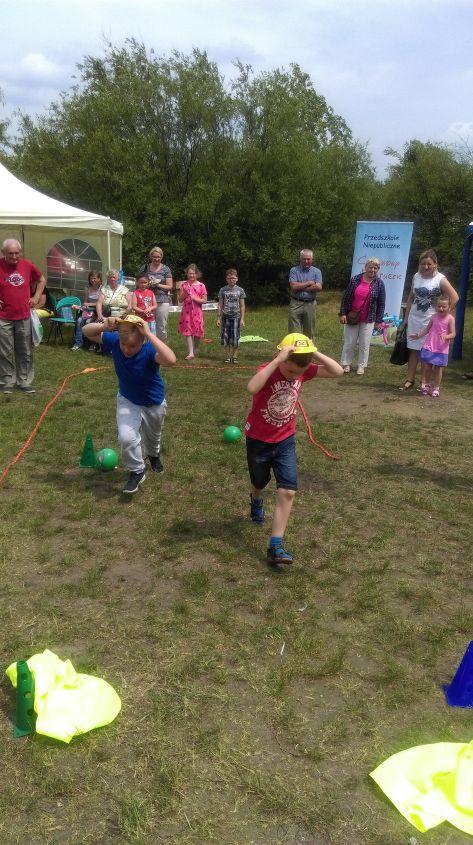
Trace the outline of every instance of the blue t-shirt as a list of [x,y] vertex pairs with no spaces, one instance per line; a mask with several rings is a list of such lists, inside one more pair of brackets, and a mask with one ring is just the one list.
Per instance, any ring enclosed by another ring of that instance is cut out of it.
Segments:
[[111,351],[118,380],[120,394],[131,402],[137,405],[150,406],[156,404],[162,404],[165,398],[165,386],[160,373],[160,366],[155,362],[156,350],[148,340],[144,342],[140,350],[135,356],[126,357],[120,349],[118,333],[105,331],[102,335],[102,340],[104,351]]
[[[291,268],[289,275],[289,282],[307,282],[314,281],[322,283],[322,274],[319,268],[311,265],[306,271],[300,264]],[[304,290],[298,291],[293,291],[291,288],[291,298],[301,301],[310,302],[316,300],[316,292]]]

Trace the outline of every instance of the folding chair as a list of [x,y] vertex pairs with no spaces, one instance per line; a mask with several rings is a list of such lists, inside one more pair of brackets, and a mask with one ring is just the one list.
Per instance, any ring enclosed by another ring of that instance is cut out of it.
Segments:
[[70,325],[75,327],[76,319],[72,305],[81,305],[81,301],[79,297],[73,296],[69,296],[60,299],[56,306],[55,312],[56,316],[50,318],[50,327],[47,342],[49,342],[52,332],[54,342],[57,342],[58,335],[61,339],[61,343],[65,343],[62,332],[62,326]]

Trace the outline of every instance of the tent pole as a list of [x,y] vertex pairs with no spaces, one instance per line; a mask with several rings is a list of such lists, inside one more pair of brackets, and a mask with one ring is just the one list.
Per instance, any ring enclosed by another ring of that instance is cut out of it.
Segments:
[[111,250],[110,235],[110,231],[108,228],[107,233],[107,243],[108,263],[108,271],[111,267]]
[[462,360],[463,335],[466,305],[467,300],[470,265],[470,256],[471,244],[473,236],[473,226],[471,223],[466,229],[466,238],[464,243],[459,298],[455,312],[456,336],[453,343],[452,352],[452,360]]

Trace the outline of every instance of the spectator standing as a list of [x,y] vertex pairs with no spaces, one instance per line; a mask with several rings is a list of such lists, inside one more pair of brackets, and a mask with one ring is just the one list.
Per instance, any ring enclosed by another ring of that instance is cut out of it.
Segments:
[[352,277],[342,297],[339,315],[340,322],[344,327],[344,343],[341,358],[341,363],[344,373],[350,373],[351,366],[357,342],[358,342],[358,364],[357,375],[363,375],[368,363],[370,347],[370,341],[375,327],[379,329],[383,320],[385,305],[385,288],[384,283],[378,275],[380,268],[380,261],[376,258],[370,258],[366,261],[363,273],[356,275]]
[[236,269],[231,268],[226,271],[226,285],[220,289],[218,299],[217,326],[221,327],[221,343],[224,348],[224,363],[238,363],[237,355],[240,339],[240,328],[245,325],[245,291],[238,284],[238,274]]
[[315,334],[316,308],[316,293],[323,289],[322,274],[319,268],[313,266],[313,252],[307,248],[300,251],[300,260],[299,265],[292,267],[289,274],[289,282],[291,294],[289,309],[288,332],[299,332],[308,337],[313,341]]
[[16,239],[8,239],[3,242],[0,263],[0,391],[6,394],[12,394],[15,384],[25,393],[36,393],[32,384],[34,377],[31,325],[31,308],[37,308],[41,300],[46,282],[39,268],[21,256],[22,246]]
[[144,274],[149,278],[149,287],[153,291],[157,304],[157,308],[155,313],[156,327],[156,333],[159,338],[165,342],[167,338],[167,329],[169,309],[171,304],[171,297],[173,284],[172,271],[168,266],[162,263],[163,255],[162,249],[158,246],[154,246],[150,251],[149,256],[149,261],[141,266],[138,271],[137,276]]

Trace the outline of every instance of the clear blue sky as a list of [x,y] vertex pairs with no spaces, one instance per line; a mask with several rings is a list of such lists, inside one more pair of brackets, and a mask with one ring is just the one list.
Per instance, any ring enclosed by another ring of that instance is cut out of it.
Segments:
[[0,87],[4,92],[6,116],[19,108],[30,115],[42,111],[60,92],[71,87],[77,63],[86,54],[101,55],[106,39],[117,45],[132,36],[162,55],[174,49],[188,53],[194,46],[206,50],[228,79],[233,73],[232,61],[237,58],[261,71],[298,63],[310,75],[317,90],[347,122],[356,138],[367,145],[381,176],[389,162],[382,152],[388,146],[399,149],[412,138],[454,144],[473,143],[472,87],[473,83],[473,0],[285,0],[105,0],[2,0],[3,33],[0,60]]

